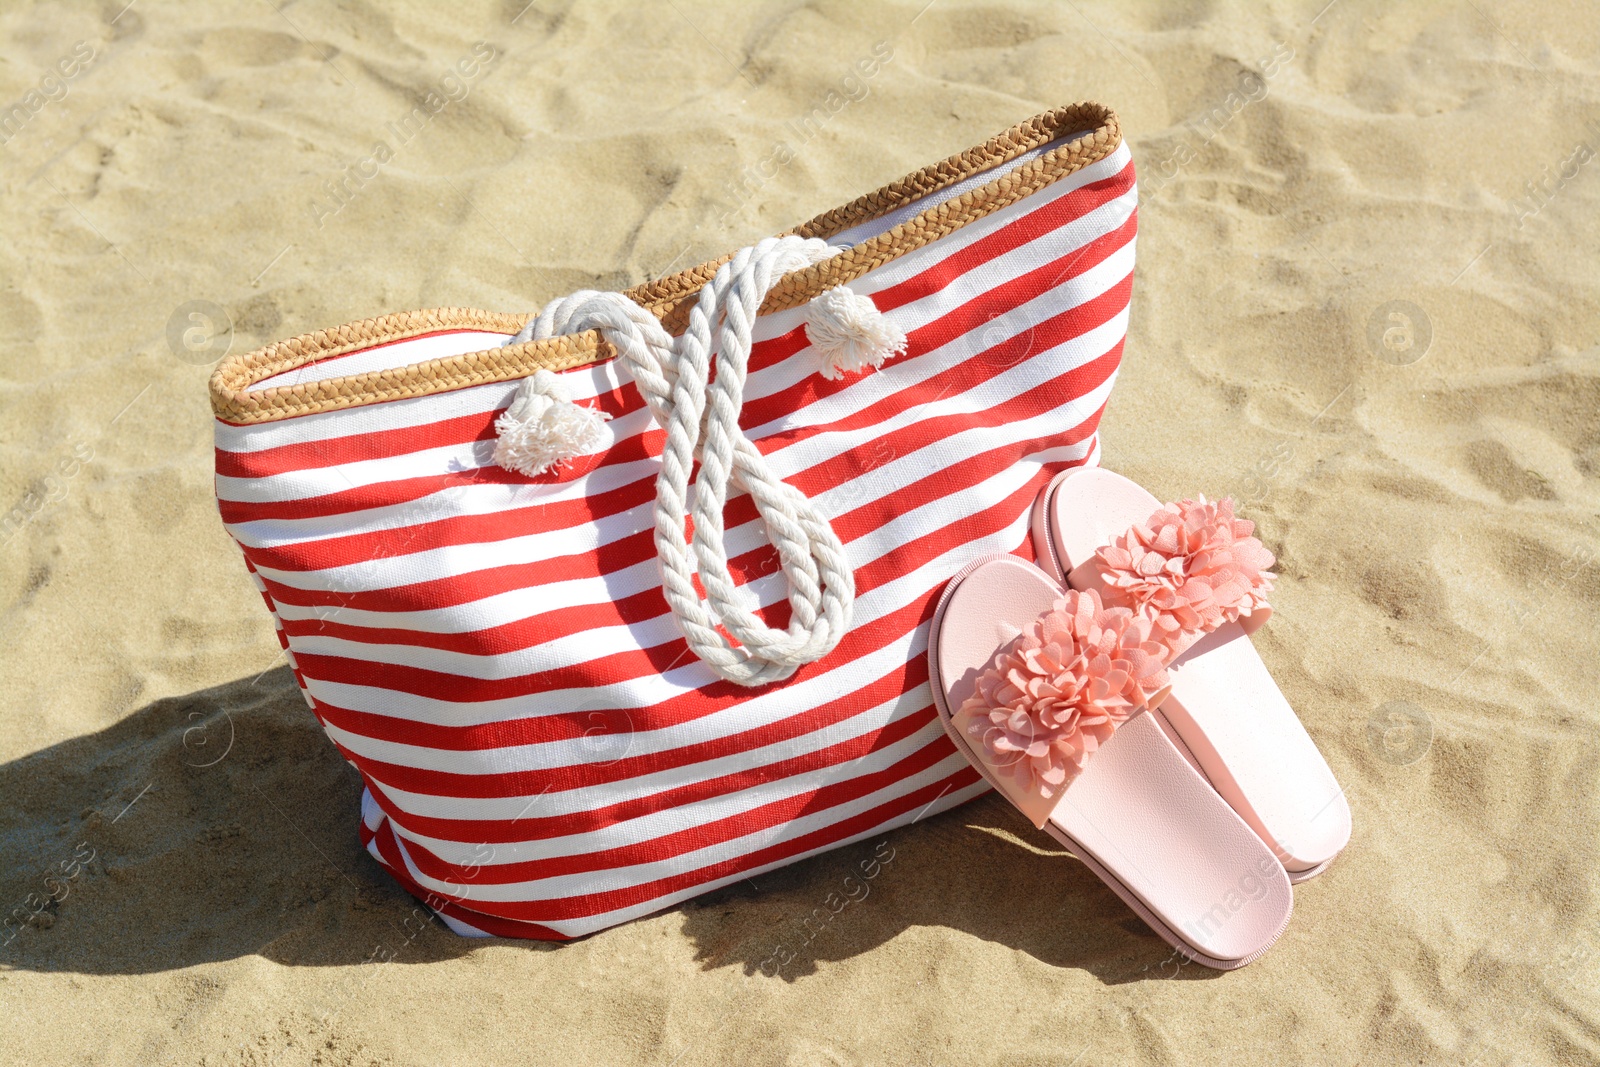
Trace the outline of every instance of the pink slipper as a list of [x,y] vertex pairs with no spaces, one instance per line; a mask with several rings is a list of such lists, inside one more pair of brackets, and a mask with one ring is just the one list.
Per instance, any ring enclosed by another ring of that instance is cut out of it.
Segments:
[[1193,960],[1218,969],[1239,968],[1259,957],[1281,934],[1291,916],[1292,891],[1282,868],[1264,844],[1188,762],[1145,708],[1166,695],[1163,651],[1150,622],[1124,609],[1104,608],[1097,593],[1068,590],[1033,564],[1007,554],[975,560],[950,581],[935,612],[929,646],[930,682],[947,734],[999,792],[1105,881],[1157,934]]
[[1168,653],[1171,693],[1157,707],[1158,720],[1218,792],[1276,854],[1294,883],[1319,874],[1347,844],[1351,829],[1350,807],[1328,766],[1247,637],[1271,615],[1264,598],[1270,588],[1272,556],[1251,533],[1254,524],[1234,518],[1231,499],[1209,504],[1204,500],[1165,505],[1131,480],[1101,468],[1075,468],[1054,479],[1037,501],[1033,521],[1034,542],[1045,567],[1074,589],[1096,591],[1106,603],[1148,615]]

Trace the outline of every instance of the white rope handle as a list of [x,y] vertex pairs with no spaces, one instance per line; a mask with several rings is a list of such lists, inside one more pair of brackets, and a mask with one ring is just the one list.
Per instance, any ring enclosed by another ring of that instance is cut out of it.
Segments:
[[[655,540],[667,602],[695,654],[726,680],[750,687],[780,680],[831,651],[849,628],[854,595],[853,575],[840,542],[828,521],[803,494],[779,478],[739,426],[756,313],[769,290],[782,276],[829,258],[838,251],[819,239],[771,238],[735,254],[701,290],[684,334],[674,340],[649,311],[618,293],[582,291],[550,303],[511,343],[598,329],[621,354],[656,421],[667,430],[654,510]],[[751,495],[788,582],[792,621],[785,631],[768,627],[739,600],[724,541],[724,513],[731,485]],[[880,320],[868,354],[824,370],[874,365],[905,346],[905,337]],[[702,467],[693,484],[694,558],[708,598],[703,602],[694,587],[685,529],[691,472],[697,457]],[[855,316],[872,303],[845,290],[830,290],[850,297]],[[838,335],[837,311],[829,311],[830,340]],[[739,644],[734,646],[716,630],[718,619]],[[547,410],[519,396],[520,410]],[[518,427],[500,426],[502,446]],[[546,389],[535,377],[525,380],[525,388]]]

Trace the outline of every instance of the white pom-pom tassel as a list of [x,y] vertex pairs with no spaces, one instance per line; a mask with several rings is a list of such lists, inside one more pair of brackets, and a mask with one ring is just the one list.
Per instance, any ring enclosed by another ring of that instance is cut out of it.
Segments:
[[516,398],[495,422],[497,439],[493,460],[502,467],[527,476],[537,476],[570,459],[598,450],[604,439],[604,423],[610,416],[596,409],[574,403],[561,379],[550,371],[541,369],[521,382]]
[[855,293],[847,287],[841,286],[823,292],[807,305],[807,337],[823,359],[822,375],[829,380],[839,379],[844,373],[879,368],[891,356],[903,354],[907,347],[907,336],[878,309],[869,298]]

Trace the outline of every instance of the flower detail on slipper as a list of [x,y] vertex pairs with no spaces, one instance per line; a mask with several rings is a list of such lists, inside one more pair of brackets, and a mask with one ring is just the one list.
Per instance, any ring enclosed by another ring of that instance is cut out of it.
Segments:
[[1157,638],[1171,648],[1170,659],[1183,651],[1199,635],[1267,607],[1266,594],[1272,590],[1274,555],[1253,535],[1254,523],[1236,518],[1231,498],[1209,503],[1203,496],[1198,500],[1183,500],[1165,506],[1100,549],[1087,563],[1101,584],[1106,601],[1149,617]]
[[1073,780],[1114,730],[1166,688],[1166,648],[1154,635],[1151,621],[1124,608],[1106,607],[1096,592],[1070,591],[1012,641],[995,658],[959,711],[969,734],[985,752],[991,768],[1014,775],[1023,789],[1052,799]]

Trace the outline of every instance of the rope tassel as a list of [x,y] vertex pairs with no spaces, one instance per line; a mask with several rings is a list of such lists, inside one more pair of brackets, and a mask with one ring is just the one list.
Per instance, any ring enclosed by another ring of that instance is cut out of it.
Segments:
[[823,360],[822,376],[830,380],[838,380],[844,373],[879,368],[891,356],[905,354],[908,343],[905,333],[882,313],[870,299],[841,285],[820,294],[809,302],[806,313],[808,338]]
[[569,460],[598,450],[604,441],[604,422],[611,416],[596,409],[574,403],[565,385],[558,376],[542,368],[533,375],[522,380],[514,401],[495,422],[497,437],[493,461],[504,468],[530,477],[540,475]]

